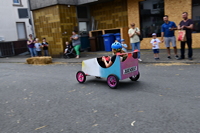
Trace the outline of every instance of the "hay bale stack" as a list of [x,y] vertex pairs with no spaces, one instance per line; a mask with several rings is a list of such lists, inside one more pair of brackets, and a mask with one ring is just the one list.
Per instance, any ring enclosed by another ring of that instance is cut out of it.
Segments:
[[35,57],[27,58],[26,60],[28,64],[48,64],[52,63],[52,57],[50,56],[45,56],[43,57]]

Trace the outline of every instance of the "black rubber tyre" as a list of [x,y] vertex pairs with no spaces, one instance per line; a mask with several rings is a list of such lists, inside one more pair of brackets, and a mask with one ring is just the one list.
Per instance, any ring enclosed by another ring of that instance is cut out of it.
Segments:
[[76,78],[79,83],[84,83],[86,80],[86,76],[84,72],[82,71],[78,71],[76,74]]
[[132,77],[129,78],[133,81],[137,81],[140,77],[140,73],[138,71],[138,75],[136,75]]
[[71,58],[69,56],[64,54],[63,57],[64,58],[66,59]]
[[108,76],[107,79],[107,83],[110,88],[115,89],[116,89],[119,83],[119,79],[116,75],[112,74]]

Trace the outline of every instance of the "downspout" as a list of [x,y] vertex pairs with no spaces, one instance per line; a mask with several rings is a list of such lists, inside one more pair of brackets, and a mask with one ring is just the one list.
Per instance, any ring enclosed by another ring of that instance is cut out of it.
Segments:
[[30,23],[31,27],[33,37],[35,37],[35,29],[34,24],[33,17],[31,9],[30,0],[27,0],[28,4],[29,12],[30,16],[29,20],[30,18],[31,24]]

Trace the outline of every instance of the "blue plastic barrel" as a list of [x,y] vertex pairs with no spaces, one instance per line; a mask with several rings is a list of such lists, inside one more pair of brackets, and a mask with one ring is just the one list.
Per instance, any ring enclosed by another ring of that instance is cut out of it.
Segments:
[[117,41],[121,42],[121,34],[120,33],[116,33],[115,35],[114,33],[115,39],[115,40],[119,40]]
[[105,34],[103,35],[102,35],[104,39],[104,43],[105,51],[112,51],[111,46],[113,42],[114,44],[115,38],[114,34]]

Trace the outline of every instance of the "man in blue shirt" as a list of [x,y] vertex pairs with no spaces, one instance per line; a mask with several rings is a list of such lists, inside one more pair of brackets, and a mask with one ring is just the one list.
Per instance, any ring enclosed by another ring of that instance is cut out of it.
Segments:
[[[176,24],[172,21],[170,21],[169,22],[168,17],[166,14],[163,18],[164,22],[165,22],[161,27],[161,41],[166,43],[165,44],[165,45],[167,49],[168,57],[166,58],[171,59],[170,50],[170,42],[171,42],[174,49],[175,58],[178,59],[179,59],[178,55],[177,54],[176,39],[174,34],[174,30],[178,29],[177,28]],[[164,36],[164,40],[163,38]]]

